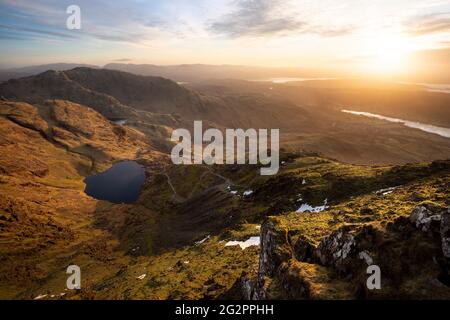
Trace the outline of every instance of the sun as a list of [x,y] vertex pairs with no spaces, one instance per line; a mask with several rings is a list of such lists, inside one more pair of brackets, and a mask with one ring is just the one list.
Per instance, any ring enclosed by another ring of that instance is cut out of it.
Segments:
[[408,58],[409,54],[412,50],[410,41],[408,38],[396,37],[385,35],[376,38],[370,45],[371,49],[369,54],[370,58],[368,60],[368,68],[372,73],[381,74],[389,74],[398,73],[406,70],[408,65]]

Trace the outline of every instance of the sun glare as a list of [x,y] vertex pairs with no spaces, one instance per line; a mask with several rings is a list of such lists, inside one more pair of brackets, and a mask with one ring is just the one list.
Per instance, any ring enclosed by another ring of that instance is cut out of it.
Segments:
[[379,74],[396,73],[403,71],[407,68],[408,62],[408,56],[412,49],[407,38],[395,37],[381,37],[371,44],[372,49],[370,55],[371,57],[368,62],[368,67],[371,72]]

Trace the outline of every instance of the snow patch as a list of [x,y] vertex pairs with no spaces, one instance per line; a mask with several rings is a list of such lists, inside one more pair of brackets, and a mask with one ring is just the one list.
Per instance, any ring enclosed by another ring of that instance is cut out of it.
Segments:
[[146,277],[146,274],[143,274],[139,276],[138,275],[137,279],[142,280]]
[[260,237],[258,236],[254,236],[252,237],[251,237],[245,241],[228,241],[225,245],[225,247],[230,246],[235,246],[239,245],[243,251],[245,249],[248,247],[253,246],[259,246],[260,244]]
[[300,213],[307,212],[320,212],[325,210],[329,208],[327,205],[328,200],[326,198],[324,201],[324,204],[320,206],[312,206],[306,203],[303,203],[296,212]]
[[196,245],[198,245],[202,244],[207,241],[210,237],[210,235],[207,235],[205,238],[199,241],[195,242]]
[[387,195],[393,192],[397,187],[391,187],[387,188],[381,189],[375,192],[377,194]]

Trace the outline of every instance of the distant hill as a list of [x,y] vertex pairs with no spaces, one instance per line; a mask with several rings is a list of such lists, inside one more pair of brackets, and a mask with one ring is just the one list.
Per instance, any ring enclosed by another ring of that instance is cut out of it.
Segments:
[[6,81],[10,79],[20,78],[27,76],[34,75],[50,70],[58,71],[62,71],[72,69],[77,67],[81,67],[98,68],[98,66],[91,65],[87,64],[67,63],[54,63],[52,64],[48,64],[32,66],[28,66],[19,68],[12,68],[8,69],[0,70],[0,81]]
[[160,114],[179,114],[185,119],[211,121],[220,126],[239,127],[279,128],[296,127],[299,121],[303,121],[307,115],[306,111],[295,105],[279,98],[272,98],[264,94],[216,95],[204,95],[183,87],[172,81],[161,77],[140,76],[115,70],[84,68],[77,68],[67,71],[47,71],[38,75],[11,80],[0,84],[0,95],[8,99],[33,103],[38,103],[47,99],[60,99],[67,100],[85,105],[95,109],[107,118],[127,118],[139,111],[143,111]]
[[[395,164],[448,158],[450,151],[450,142],[447,138],[406,127],[401,124],[363,118],[342,113],[343,105],[358,106],[365,100],[359,99],[358,91],[343,90],[343,95],[336,90],[244,81],[223,81],[219,83],[207,81],[202,85],[190,85],[182,86],[173,81],[160,77],[142,76],[115,70],[86,68],[82,67],[64,71],[49,71],[33,76],[10,80],[0,84],[0,95],[10,101],[24,102],[40,105],[49,99],[59,99],[77,103],[92,108],[110,120],[127,119],[129,125],[142,131],[158,144],[160,150],[168,150],[166,143],[173,128],[191,128],[194,120],[203,120],[205,127],[230,128],[256,128],[281,129],[281,145],[291,151],[300,150],[315,151],[346,162],[368,164]],[[408,96],[417,97],[417,105],[401,103],[402,108],[396,107],[399,118],[404,118],[401,114],[412,114],[426,121],[423,111],[429,101],[438,106],[445,101],[437,97],[445,94],[428,92],[407,90]],[[412,99],[400,99],[404,94],[400,92],[374,90],[373,95],[374,103],[356,110],[374,111],[384,115],[375,102],[382,98],[396,106],[400,102]]]
[[246,80],[261,79],[273,77],[317,77],[326,75],[329,76],[325,71],[317,70],[314,71],[300,68],[276,68],[253,66],[225,65],[188,64],[180,65],[173,65],[163,66],[148,64],[133,64],[111,63],[104,66],[105,69],[109,69],[118,70],[140,75],[151,76],[159,76],[180,82],[194,82],[215,79],[239,79]]

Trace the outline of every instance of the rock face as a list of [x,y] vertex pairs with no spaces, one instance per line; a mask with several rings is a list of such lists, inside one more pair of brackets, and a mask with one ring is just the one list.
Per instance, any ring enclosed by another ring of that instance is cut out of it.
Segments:
[[[450,209],[431,203],[425,203],[412,209],[410,216],[398,216],[388,224],[375,226],[371,223],[357,224],[346,224],[336,228],[318,241],[301,232],[310,230],[290,224],[282,217],[268,217],[261,227],[261,247],[258,273],[254,281],[248,274],[242,281],[242,288],[245,296],[251,299],[296,299],[347,298],[356,296],[365,298],[376,297],[381,289],[376,292],[366,289],[367,266],[376,265],[382,270],[382,282],[389,287],[382,293],[388,296],[412,296],[431,297],[431,292],[438,297],[449,297],[450,227]],[[398,286],[407,281],[411,281],[410,277],[426,279],[425,286],[432,286],[419,293],[408,288],[400,294]],[[430,266],[424,271],[424,266]]]
[[300,235],[295,243],[293,248],[294,250],[294,254],[297,260],[307,262],[312,262],[313,254],[316,249],[312,242],[308,239],[302,235]]
[[442,214],[440,230],[442,244],[442,248],[443,254],[446,259],[450,260],[450,207],[448,207],[446,212]]
[[300,235],[292,247],[293,237],[298,235],[294,234],[275,217],[270,217],[261,225],[261,247],[258,273],[255,281],[252,281],[247,277],[242,280],[242,288],[244,295],[252,299],[258,300],[273,299],[321,299],[325,298],[332,299],[343,299],[349,297],[349,291],[345,283],[338,279],[333,278],[326,267],[312,263],[299,261],[298,258],[303,258],[310,261],[314,257],[315,251],[315,247],[307,238]]
[[410,216],[410,221],[419,229],[425,232],[430,231],[435,234],[439,235],[441,241],[442,251],[443,254],[446,259],[450,259],[450,207],[444,208],[434,205],[426,204],[414,208]]
[[441,219],[441,215],[439,211],[439,213],[431,211],[431,210],[424,206],[419,206],[415,208],[414,209],[410,216],[410,221],[418,228],[425,232],[431,230],[432,226],[434,225],[438,226]]
[[289,246],[287,245],[288,241],[288,234],[286,229],[276,223],[275,219],[270,219],[261,225],[261,249],[258,274],[256,286],[253,297],[252,298],[259,300],[268,298],[265,288],[267,279],[273,277],[282,263],[289,260],[292,256],[292,252]]
[[348,228],[341,228],[322,240],[319,245],[316,251],[315,250],[315,255],[322,265],[334,265],[338,269],[343,269],[347,258],[354,254],[356,245],[355,239],[354,235],[350,233]]

